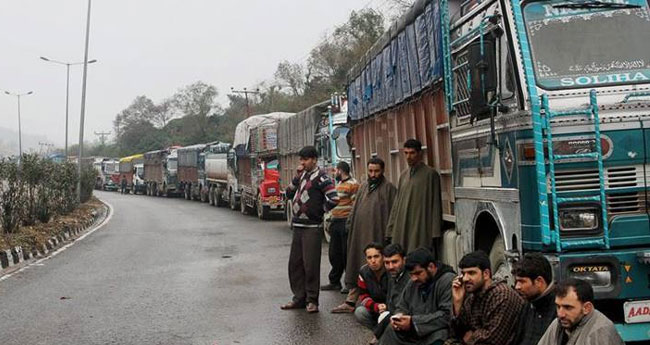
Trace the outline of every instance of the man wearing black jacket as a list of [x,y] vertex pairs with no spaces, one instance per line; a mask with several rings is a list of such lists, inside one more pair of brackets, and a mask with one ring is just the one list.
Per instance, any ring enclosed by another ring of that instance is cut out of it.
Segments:
[[518,334],[515,344],[522,345],[537,345],[542,336],[556,316],[556,311],[554,287],[552,281],[552,270],[551,266],[545,257],[540,253],[527,253],[522,260],[516,263],[513,268],[512,272],[515,278],[515,289],[521,296],[527,300],[527,304],[520,314]]
[[427,344],[441,344],[448,338],[452,304],[451,289],[455,274],[450,266],[437,262],[430,251],[424,248],[419,248],[407,255],[405,269],[411,278],[407,284],[398,303],[394,314],[391,318],[390,325],[385,331],[379,340],[379,344],[388,345]]

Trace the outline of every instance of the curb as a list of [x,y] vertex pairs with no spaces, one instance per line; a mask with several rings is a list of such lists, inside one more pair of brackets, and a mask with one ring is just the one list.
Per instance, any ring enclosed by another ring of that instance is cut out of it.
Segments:
[[49,253],[54,251],[66,244],[74,241],[85,231],[101,223],[109,214],[109,207],[105,204],[98,210],[94,210],[91,214],[91,218],[83,221],[80,225],[66,226],[62,232],[53,236],[40,248],[32,248],[31,252],[24,251],[22,247],[18,246],[10,249],[0,251],[0,276],[6,274],[25,263],[46,257]]

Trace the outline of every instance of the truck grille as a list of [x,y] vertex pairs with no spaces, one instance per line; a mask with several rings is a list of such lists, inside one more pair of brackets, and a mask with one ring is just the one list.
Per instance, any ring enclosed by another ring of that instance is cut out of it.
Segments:
[[[640,165],[637,166],[610,167],[606,168],[604,177],[607,194],[608,215],[612,216],[624,214],[646,213],[646,194],[644,191],[622,192],[617,190],[632,188],[642,188],[645,186],[644,177],[644,167]],[[557,192],[597,192],[599,189],[599,184],[598,169],[592,169],[560,170],[556,171],[556,188]],[[550,178],[547,175],[547,180],[548,192],[551,193]],[[645,174],[650,178],[650,166]]]

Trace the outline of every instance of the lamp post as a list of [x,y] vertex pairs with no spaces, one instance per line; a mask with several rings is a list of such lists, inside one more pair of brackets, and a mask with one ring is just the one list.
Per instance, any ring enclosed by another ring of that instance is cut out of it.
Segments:
[[[66,82],[66,99],[65,122],[65,156],[67,160],[68,154],[68,125],[69,103],[69,93],[70,71],[70,66],[79,65],[83,64],[85,62],[74,62],[74,63],[58,61],[41,56],[40,59],[44,61],[66,66],[66,73],[67,77]],[[97,62],[97,60],[92,60],[88,61],[88,65],[89,64]]]
[[13,96],[17,97],[18,111],[18,121],[19,151],[19,155],[18,162],[20,163],[22,156],[22,143],[21,126],[20,105],[20,99],[23,95],[24,96],[33,94],[33,91],[28,91],[30,92],[19,94],[21,93],[12,93],[8,91],[4,91],[5,95]]
[[86,96],[87,74],[88,58],[90,27],[91,4],[91,0],[88,0],[87,15],[84,58],[83,69],[82,96],[81,102],[80,125],[79,144],[78,167],[78,175],[77,194],[78,202],[81,202],[81,185],[82,169],[83,147],[84,121],[85,114]]

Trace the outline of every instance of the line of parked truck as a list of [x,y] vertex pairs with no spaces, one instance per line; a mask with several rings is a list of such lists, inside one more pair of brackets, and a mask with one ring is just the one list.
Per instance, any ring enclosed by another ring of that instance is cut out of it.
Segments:
[[220,207],[228,206],[245,214],[255,214],[261,219],[267,219],[276,215],[290,218],[290,210],[283,192],[292,178],[298,163],[297,153],[303,146],[314,145],[321,152],[320,165],[331,170],[339,160],[351,161],[347,137],[347,103],[344,96],[336,95],[331,98],[298,113],[278,112],[251,116],[236,125],[233,143],[214,142],[184,146],[174,146],[118,159],[96,158],[95,167],[99,173],[95,188],[107,190],[121,190],[123,185],[126,193],[141,194],[152,196],[179,196],[189,200],[196,200]]

